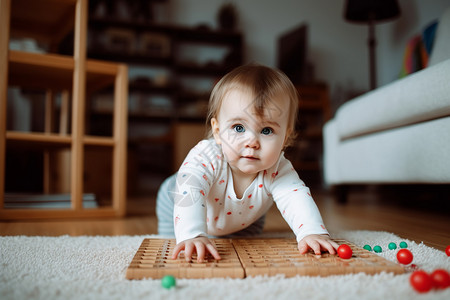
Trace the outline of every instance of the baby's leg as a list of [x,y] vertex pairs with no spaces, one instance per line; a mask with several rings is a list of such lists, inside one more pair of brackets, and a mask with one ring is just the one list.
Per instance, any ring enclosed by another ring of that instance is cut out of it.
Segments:
[[173,193],[175,188],[176,180],[176,173],[165,180],[161,185],[158,191],[156,202],[156,213],[158,221],[158,234],[166,236],[174,236],[173,210],[174,206]]

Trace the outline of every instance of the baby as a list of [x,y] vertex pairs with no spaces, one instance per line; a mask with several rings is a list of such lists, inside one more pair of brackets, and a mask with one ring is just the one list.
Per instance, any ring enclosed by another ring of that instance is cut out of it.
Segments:
[[274,202],[296,236],[300,253],[304,254],[311,248],[318,256],[323,250],[335,255],[338,245],[331,240],[309,190],[301,180],[289,161],[284,156],[284,150],[295,137],[295,125],[298,107],[298,97],[296,89],[286,75],[279,71],[265,66],[252,64],[239,67],[224,76],[215,86],[210,97],[207,123],[210,128],[208,138],[199,142],[189,153],[177,173],[168,179],[161,185],[157,198],[157,210],[159,234],[175,234],[177,244],[171,257],[175,259],[183,249],[187,260],[191,260],[192,254],[196,252],[198,261],[203,261],[208,252],[216,259],[220,259],[220,255],[208,236],[239,236],[254,235],[262,232],[265,215]]

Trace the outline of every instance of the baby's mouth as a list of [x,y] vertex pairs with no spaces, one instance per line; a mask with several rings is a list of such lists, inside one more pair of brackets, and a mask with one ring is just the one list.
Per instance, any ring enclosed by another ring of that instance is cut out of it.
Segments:
[[259,158],[252,156],[243,156],[243,158],[251,160],[259,160]]

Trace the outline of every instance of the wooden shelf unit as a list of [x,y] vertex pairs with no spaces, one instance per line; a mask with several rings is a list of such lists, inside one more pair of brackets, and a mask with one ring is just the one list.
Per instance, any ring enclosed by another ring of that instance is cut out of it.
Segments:
[[327,84],[314,84],[297,86],[299,97],[299,107],[298,126],[297,130],[298,136],[296,141],[287,151],[286,155],[291,161],[294,167],[299,173],[300,177],[304,180],[307,185],[322,185],[322,164],[321,162],[323,149],[322,148],[322,130],[324,123],[330,118],[331,110],[330,112],[329,92]]
[[[86,59],[86,46],[88,11],[88,0],[0,0],[0,158],[0,220],[47,218],[64,218],[124,216],[126,211],[126,166],[127,146],[128,70],[127,65]],[[62,175],[70,178],[70,192],[71,206],[67,209],[6,209],[4,204],[5,194],[6,147],[55,149],[62,148],[70,151],[70,172]],[[9,86],[18,86],[22,88],[35,88],[46,91],[45,132],[25,132],[7,131],[7,90]],[[97,208],[83,208],[83,184],[85,153],[86,147],[108,147],[112,150],[111,205]],[[90,93],[109,86],[114,86],[113,132],[111,137],[85,136],[85,114],[87,97]],[[9,50],[9,41],[12,36],[33,38],[49,45],[49,49],[55,49],[67,34],[74,30],[74,43],[73,56],[68,56],[48,53],[44,54]],[[71,132],[52,133],[48,126],[52,121],[53,97],[55,92],[65,92],[71,96]]]
[[[176,132],[183,131],[192,125],[203,128],[206,116],[205,105],[208,101],[210,91],[198,90],[183,83],[186,79],[201,80],[215,82],[232,69],[242,64],[244,55],[243,51],[244,37],[241,32],[209,28],[194,27],[171,24],[160,24],[133,18],[129,19],[114,17],[114,13],[106,13],[100,16],[95,15],[95,8],[90,15],[89,22],[90,42],[87,55],[92,58],[106,58],[110,60],[130,64],[130,70],[135,66],[142,70],[164,70],[167,75],[166,82],[158,84],[153,77],[145,75],[142,81],[130,79],[130,103],[133,104],[133,97],[141,99],[163,98],[168,104],[163,111],[143,100],[135,106],[130,105],[129,114],[129,150],[130,154],[129,167],[130,178],[129,193],[139,195],[157,192],[148,188],[148,181],[157,181],[170,175],[179,168],[178,156],[187,154],[188,147],[178,141]],[[204,51],[210,48],[223,50],[223,57],[218,56],[208,62],[203,60],[197,54],[192,54],[187,58],[183,56],[185,47],[190,47]],[[154,35],[157,42],[162,36],[167,43],[162,43],[160,51],[152,51],[142,47],[142,37]],[[91,117],[97,119],[108,119],[107,109],[93,107]],[[156,128],[164,132],[159,135],[145,135],[133,136],[133,134],[144,132],[144,128]],[[174,164],[165,164],[165,169],[160,166],[160,160],[172,160]],[[117,39],[109,37],[111,31],[121,32],[125,37],[117,34]],[[198,142],[198,135],[190,135],[190,140]],[[120,45],[116,48],[112,42],[105,42],[114,40]],[[138,185],[139,179],[146,180],[145,184]],[[179,153],[179,148],[183,149],[183,154]],[[144,179],[151,175],[152,179]],[[163,131],[161,127],[168,129]],[[159,155],[163,151],[165,155]]]

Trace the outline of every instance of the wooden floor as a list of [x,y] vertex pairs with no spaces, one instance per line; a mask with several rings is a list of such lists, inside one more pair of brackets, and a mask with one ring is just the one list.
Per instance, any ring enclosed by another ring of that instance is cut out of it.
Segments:
[[[415,191],[409,191],[403,188],[398,191],[393,188],[387,191],[372,187],[367,187],[352,190],[346,204],[338,204],[329,192],[312,189],[313,195],[322,214],[325,223],[330,232],[335,232],[341,230],[371,230],[391,232],[405,238],[419,242],[423,241],[427,245],[442,250],[450,244],[450,216],[449,195],[434,197]],[[155,204],[154,197],[135,197],[128,200],[128,213],[126,218],[75,220],[51,220],[0,222],[0,235],[32,235],[50,236],[69,235],[73,236],[88,235],[144,235],[157,233],[157,223],[154,206]],[[265,231],[270,232],[291,231],[274,205],[266,218]]]

